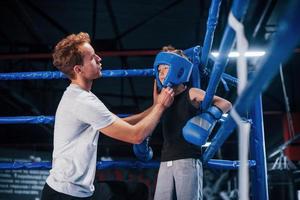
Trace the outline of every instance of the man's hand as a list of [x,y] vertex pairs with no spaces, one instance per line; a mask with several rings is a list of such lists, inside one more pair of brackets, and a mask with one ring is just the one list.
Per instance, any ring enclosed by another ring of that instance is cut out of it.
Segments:
[[168,88],[164,88],[160,91],[162,92],[157,96],[157,99],[156,104],[161,104],[162,106],[166,108],[170,106],[173,103],[174,99],[174,92],[172,88],[166,87]]

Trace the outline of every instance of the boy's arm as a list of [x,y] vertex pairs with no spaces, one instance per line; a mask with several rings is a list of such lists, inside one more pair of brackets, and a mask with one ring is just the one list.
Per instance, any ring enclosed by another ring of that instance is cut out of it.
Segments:
[[[204,99],[205,95],[205,91],[202,90],[197,88],[191,88],[189,92],[190,99],[193,105],[197,108],[199,108],[200,104]],[[212,106],[213,105],[219,108],[224,113],[226,113],[231,109],[232,105],[228,100],[227,102],[227,100],[215,95],[213,98],[212,102]]]

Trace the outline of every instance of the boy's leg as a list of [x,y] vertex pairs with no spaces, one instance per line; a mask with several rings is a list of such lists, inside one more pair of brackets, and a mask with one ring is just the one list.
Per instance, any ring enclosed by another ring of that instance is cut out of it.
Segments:
[[161,162],[158,174],[156,188],[154,198],[154,200],[173,200],[175,191],[174,190],[174,185],[173,170],[173,166],[170,166],[169,162]]
[[177,199],[180,200],[202,200],[203,174],[202,164],[200,160],[201,159],[194,159],[190,158],[188,159],[183,159],[174,161],[174,170],[175,184]]

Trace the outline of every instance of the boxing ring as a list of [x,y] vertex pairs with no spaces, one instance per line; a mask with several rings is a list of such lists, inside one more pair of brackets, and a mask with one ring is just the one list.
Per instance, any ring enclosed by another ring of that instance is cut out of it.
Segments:
[[[233,104],[233,108],[240,116],[247,117],[247,121],[251,124],[250,142],[250,158],[247,162],[247,167],[250,168],[251,196],[253,199],[262,200],[268,199],[268,189],[265,144],[264,135],[261,94],[279,70],[280,64],[285,62],[299,41],[300,35],[300,29],[298,22],[300,19],[300,14],[297,8],[300,8],[300,1],[295,1],[288,5],[286,15],[283,17],[277,34],[268,48],[268,54],[258,62],[255,72],[248,72],[251,78],[247,83],[245,88]],[[221,43],[219,50],[220,56],[214,60],[214,65],[211,74],[204,101],[202,106],[205,110],[211,103],[213,96],[220,81],[227,87],[227,83],[235,86],[238,82],[237,78],[224,73],[228,60],[227,56],[233,47],[235,40],[235,31],[227,24]],[[213,39],[213,35],[217,24],[219,9],[221,4],[221,0],[213,0],[210,8],[204,44],[202,48],[197,46],[184,51],[195,65],[191,80],[194,86],[200,88],[200,82],[201,74],[206,66],[208,61]],[[203,162],[206,167],[218,169],[233,170],[239,169],[240,165],[240,161],[221,160],[211,159],[237,126],[230,113],[223,121],[215,136],[212,138],[210,146],[206,150],[203,155]],[[66,78],[64,74],[60,72],[41,71],[37,72],[0,73],[0,81],[34,80],[33,79],[39,80],[62,79]],[[101,161],[97,163],[97,169],[118,168],[159,168],[159,162],[155,161],[143,162],[137,161]],[[54,123],[54,116],[26,116],[4,117],[0,117],[0,124],[50,124]],[[154,76],[154,69],[113,70],[102,70],[102,78],[133,77],[149,77]],[[0,162],[0,170],[41,169],[51,169],[51,162]],[[238,21],[242,21],[247,9],[249,0],[237,0],[233,2],[231,10],[232,13]],[[127,114],[119,114],[120,118]]]

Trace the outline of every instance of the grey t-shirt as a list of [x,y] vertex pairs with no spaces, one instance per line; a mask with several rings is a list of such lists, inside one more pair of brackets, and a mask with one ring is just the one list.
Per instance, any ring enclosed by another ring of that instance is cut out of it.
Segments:
[[78,197],[88,197],[92,195],[94,190],[93,182],[95,177],[97,153],[97,148],[99,133],[99,129],[106,127],[116,120],[116,116],[112,114],[98,98],[91,92],[85,91],[75,84],[71,84],[64,93],[57,109],[55,118],[54,137],[54,146],[52,168],[49,176],[46,181],[49,186],[55,190],[62,193]]

